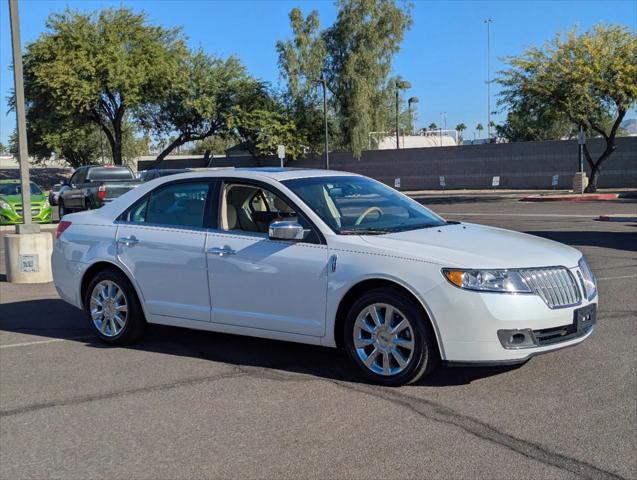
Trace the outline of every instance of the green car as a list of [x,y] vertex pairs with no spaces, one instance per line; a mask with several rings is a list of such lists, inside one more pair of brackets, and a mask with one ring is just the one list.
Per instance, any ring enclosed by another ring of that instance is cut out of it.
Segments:
[[[0,225],[18,224],[23,222],[22,215],[22,208],[21,185],[19,180],[0,180]],[[30,187],[31,193],[31,202],[32,218],[34,223],[50,223],[52,210],[47,198],[39,186],[31,181]]]

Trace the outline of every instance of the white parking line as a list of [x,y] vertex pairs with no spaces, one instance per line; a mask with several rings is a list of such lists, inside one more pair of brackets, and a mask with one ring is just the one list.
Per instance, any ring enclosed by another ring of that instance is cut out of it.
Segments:
[[598,277],[597,280],[613,280],[620,279],[637,278],[637,275],[625,275],[625,276],[605,277]]
[[592,219],[597,216],[590,214],[557,214],[523,213],[475,213],[439,212],[435,212],[440,215],[445,216],[492,216],[513,217],[517,216],[524,217],[551,217],[566,218],[570,217],[577,218],[588,218]]
[[86,335],[74,337],[53,339],[39,341],[27,342],[12,344],[4,345],[0,345],[0,349],[24,347],[35,345],[45,344],[75,340],[86,339],[94,337],[93,335]]

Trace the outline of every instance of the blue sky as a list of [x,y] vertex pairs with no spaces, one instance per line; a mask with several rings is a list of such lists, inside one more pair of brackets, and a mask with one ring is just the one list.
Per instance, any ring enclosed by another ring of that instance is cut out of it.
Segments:
[[[407,94],[420,97],[417,126],[424,126],[436,121],[439,126],[443,123],[441,112],[446,112],[447,124],[450,128],[461,122],[467,124],[470,137],[478,122],[486,124],[487,113],[486,62],[486,27],[482,20],[491,17],[491,68],[493,73],[503,67],[502,58],[520,53],[527,46],[540,45],[559,31],[565,31],[577,24],[581,30],[600,22],[626,25],[634,31],[637,25],[637,0],[573,1],[503,1],[414,1],[414,23],[394,61],[394,71],[411,82],[412,88]],[[209,53],[222,56],[237,55],[255,77],[275,83],[280,82],[275,47],[276,40],[288,38],[291,34],[287,14],[295,5],[307,12],[318,9],[322,25],[330,25],[337,16],[333,1],[247,1],[166,0],[68,1],[22,0],[19,2],[23,45],[36,39],[44,30],[47,16],[68,6],[80,10],[91,10],[120,5],[146,11],[151,22],[167,26],[181,26],[193,47],[201,46]],[[14,83],[9,66],[11,62],[10,30],[7,0],[0,0],[0,139],[4,144],[15,125],[14,115],[7,114],[6,99]],[[492,87],[492,96],[496,93],[497,87]]]

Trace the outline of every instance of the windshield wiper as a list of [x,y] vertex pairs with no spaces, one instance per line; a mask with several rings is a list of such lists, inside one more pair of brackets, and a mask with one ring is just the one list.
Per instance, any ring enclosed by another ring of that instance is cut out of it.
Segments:
[[344,235],[355,235],[374,234],[376,235],[388,233],[391,230],[378,228],[377,229],[367,228],[362,228],[360,229],[342,229],[337,233]]

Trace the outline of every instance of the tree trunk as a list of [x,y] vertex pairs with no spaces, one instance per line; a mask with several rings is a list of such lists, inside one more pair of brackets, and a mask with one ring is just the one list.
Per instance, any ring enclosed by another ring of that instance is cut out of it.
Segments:
[[185,138],[180,135],[163,150],[156,158],[145,170],[150,170],[158,167],[162,163],[166,156],[167,156],[177,147],[185,143],[190,140]]
[[591,169],[591,174],[588,185],[585,190],[585,193],[595,193],[597,190],[597,186],[598,180],[600,173],[600,169],[596,163]]

